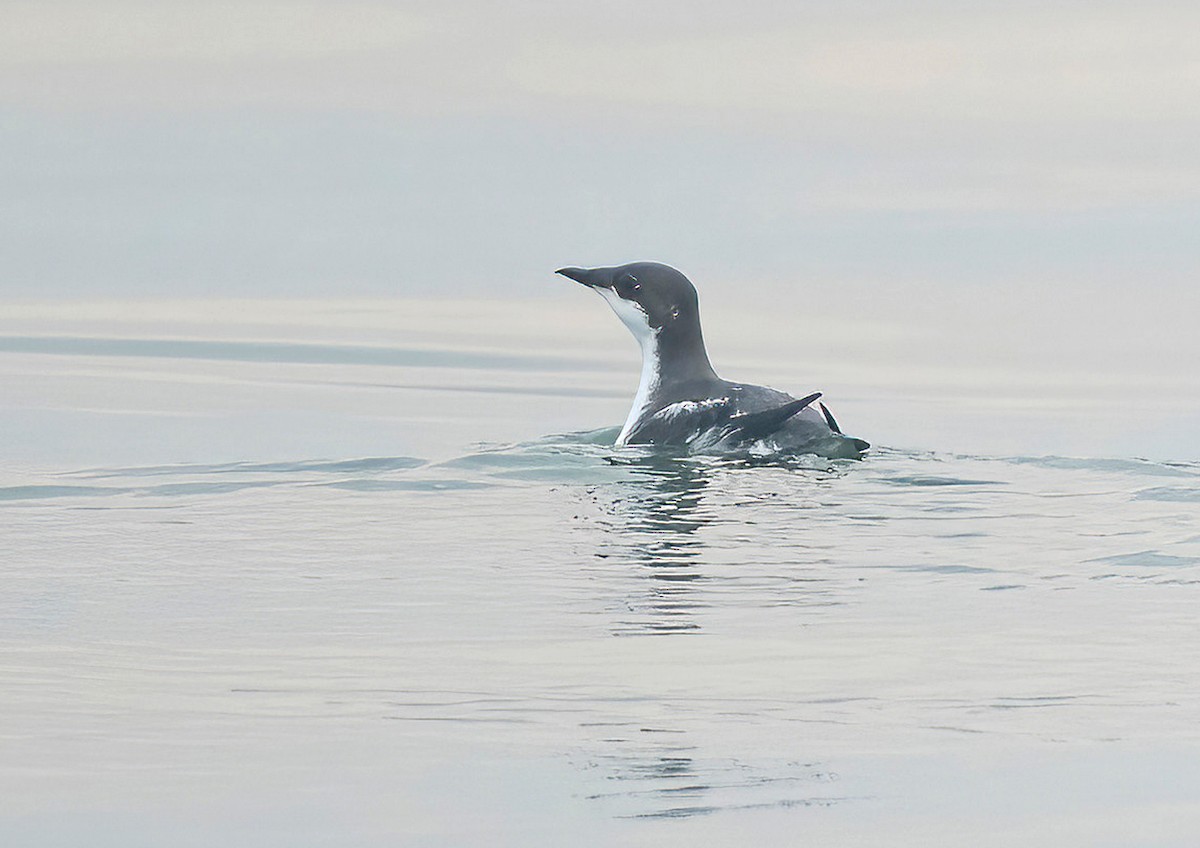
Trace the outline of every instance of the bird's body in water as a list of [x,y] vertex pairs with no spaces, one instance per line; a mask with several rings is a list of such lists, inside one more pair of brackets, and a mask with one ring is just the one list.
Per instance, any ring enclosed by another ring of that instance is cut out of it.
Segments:
[[697,293],[688,278],[672,267],[647,261],[612,267],[586,269],[569,266],[556,272],[598,291],[633,334],[641,347],[643,362],[641,380],[628,417],[617,439],[617,445],[644,444],[687,449],[696,452],[721,452],[748,449],[759,444],[774,452],[815,454],[832,458],[860,458],[870,443],[844,435],[823,403],[818,411],[812,405],[820,396],[820,392],[798,399],[777,389],[722,380],[711,366],[701,332]]

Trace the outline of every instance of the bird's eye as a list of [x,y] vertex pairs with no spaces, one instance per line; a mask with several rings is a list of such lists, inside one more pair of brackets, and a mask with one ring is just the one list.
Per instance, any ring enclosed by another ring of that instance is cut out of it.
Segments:
[[640,290],[641,286],[637,278],[631,274],[626,274],[616,283],[616,288],[619,295],[627,299],[631,298]]

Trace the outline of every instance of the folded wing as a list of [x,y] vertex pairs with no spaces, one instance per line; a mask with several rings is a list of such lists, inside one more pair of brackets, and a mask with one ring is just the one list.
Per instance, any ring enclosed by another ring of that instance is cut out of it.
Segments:
[[676,402],[665,407],[641,422],[630,435],[628,444],[688,445],[700,438],[711,444],[719,443],[732,444],[751,442],[768,437],[779,429],[791,418],[822,395],[818,392],[800,399],[749,412],[740,412],[729,398]]

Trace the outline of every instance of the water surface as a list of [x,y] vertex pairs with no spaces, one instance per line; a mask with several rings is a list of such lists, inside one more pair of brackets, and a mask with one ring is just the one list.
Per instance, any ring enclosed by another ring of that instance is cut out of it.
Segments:
[[[877,377],[914,340],[901,329],[828,369],[824,388],[845,428],[878,445],[865,462],[681,457],[610,447],[636,372],[631,345],[607,315],[550,333],[533,318],[489,337],[491,306],[350,303],[233,309],[224,320],[197,307],[100,307],[50,314],[13,307],[0,339],[0,375],[6,398],[0,508],[4,545],[0,630],[6,696],[0,706],[0,834],[7,845],[797,844],[797,839],[840,845],[1186,845],[1200,829],[1200,466],[1181,440],[1095,455],[1072,447],[1144,440],[1102,410],[1107,386],[1065,397],[1023,386],[1029,404],[999,403],[1021,374],[923,370],[927,394]],[[735,362],[794,392],[807,391],[819,338],[790,367],[728,347]],[[1062,421],[1092,417],[1092,431],[1064,441]],[[1186,390],[1171,396],[1184,417],[1196,411]],[[1170,423],[1143,415],[1146,432],[1173,433]],[[951,438],[915,439],[921,420]],[[1177,388],[1194,379],[1182,371],[1158,376]],[[1018,435],[1032,450],[1001,449]],[[993,431],[972,426],[989,410]]]

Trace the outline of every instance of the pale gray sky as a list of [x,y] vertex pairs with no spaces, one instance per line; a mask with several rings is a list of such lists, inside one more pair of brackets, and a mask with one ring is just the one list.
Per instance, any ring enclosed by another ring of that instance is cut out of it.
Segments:
[[0,297],[399,294],[538,294],[556,266],[659,258],[726,286],[757,280],[866,292],[877,286],[1070,286],[1081,291],[1138,285],[1165,297],[1193,297],[1200,258],[1200,7],[1183,3],[667,3],[59,2],[41,0],[0,6]]

